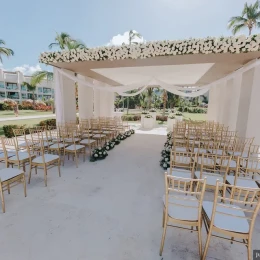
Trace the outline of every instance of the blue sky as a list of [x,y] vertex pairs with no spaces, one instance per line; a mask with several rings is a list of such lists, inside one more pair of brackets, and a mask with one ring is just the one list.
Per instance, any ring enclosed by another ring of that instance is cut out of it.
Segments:
[[[73,37],[81,40],[86,43],[88,47],[92,47],[105,45],[111,42],[115,44],[120,44],[126,40],[126,32],[133,29],[141,33],[145,41],[184,39],[192,37],[197,38],[212,36],[232,35],[227,29],[227,23],[230,17],[241,13],[245,0],[79,0],[75,1],[67,0],[46,0],[42,1],[28,0],[13,0],[11,5],[9,1],[1,1],[1,16],[0,39],[4,39],[8,47],[12,48],[16,55],[8,59],[4,58],[3,63],[0,67],[6,70],[22,70],[25,74],[29,74],[37,70],[46,68],[43,65],[38,63],[39,54],[44,51],[48,51],[48,45],[54,41],[56,32],[64,31],[68,33]],[[247,2],[251,4],[255,0],[248,0]],[[256,29],[252,32],[257,33],[260,31]],[[247,34],[247,31],[242,32]]]

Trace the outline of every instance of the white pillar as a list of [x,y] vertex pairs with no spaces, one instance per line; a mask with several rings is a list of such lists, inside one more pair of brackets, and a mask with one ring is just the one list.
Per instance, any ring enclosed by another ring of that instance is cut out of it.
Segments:
[[260,95],[260,66],[254,67],[253,80],[251,88],[251,93],[249,103],[248,116],[246,133],[246,137],[255,137],[254,143],[256,144],[260,144],[260,121],[259,119],[260,103],[259,99]]
[[[93,100],[94,98],[93,93],[93,89],[84,85],[79,82],[78,83],[78,100],[79,114],[79,118],[82,119],[89,119],[93,117]],[[77,75],[78,78],[84,80],[85,80],[85,77],[81,75]]]
[[94,117],[99,117],[100,115],[100,91],[96,89],[94,89]]
[[248,120],[250,103],[251,101],[251,95],[252,89],[254,82],[254,74],[255,68],[251,68],[253,69],[248,70],[243,73],[242,78],[240,94],[238,110],[237,117],[236,129],[238,132],[239,136],[244,137],[246,136]]
[[211,87],[209,91],[209,98],[208,109],[207,118],[208,120],[212,120],[217,121],[218,113],[218,90],[215,85]]
[[[56,68],[54,68],[55,90],[55,101],[56,117],[56,121],[58,124],[73,120],[74,122],[76,119],[76,108],[75,87],[75,82],[64,76],[59,74],[58,73]],[[66,70],[66,72],[72,75],[74,75],[74,73]]]

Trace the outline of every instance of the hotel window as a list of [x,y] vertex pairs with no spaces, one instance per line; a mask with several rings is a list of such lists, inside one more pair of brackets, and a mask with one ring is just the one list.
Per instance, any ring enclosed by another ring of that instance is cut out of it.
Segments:
[[6,96],[5,97],[5,92],[0,92],[0,96],[1,98],[5,98]]
[[27,99],[27,94],[23,93],[21,95],[22,99]]
[[21,91],[27,91],[27,87],[22,85],[21,86]]
[[38,92],[41,93],[42,93],[43,89],[42,91],[42,87],[38,87]]
[[6,89],[11,90],[17,90],[18,88],[17,83],[6,83]]
[[0,82],[0,88],[5,88],[5,86],[4,82]]

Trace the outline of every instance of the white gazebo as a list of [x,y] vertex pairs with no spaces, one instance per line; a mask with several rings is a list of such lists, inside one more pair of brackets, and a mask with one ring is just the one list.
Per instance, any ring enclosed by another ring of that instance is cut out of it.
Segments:
[[[256,137],[255,142],[260,144],[260,123],[257,116],[260,106],[260,60],[260,34],[247,37],[243,36],[237,37],[195,39],[172,41],[163,41],[143,43],[138,45],[110,46],[88,49],[80,49],[67,51],[42,53],[40,57],[40,62],[54,66],[55,84],[55,95],[57,123],[76,119],[75,89],[74,85],[76,80],[78,84],[78,95],[79,117],[83,119],[102,116],[109,117],[114,116],[114,92],[124,96],[135,95],[142,92],[150,85],[158,85],[166,90],[178,95],[195,97],[209,92],[209,98],[208,119],[229,125],[229,130],[237,130],[240,136]],[[183,87],[192,86],[191,91]],[[135,92],[129,95],[130,90]]]

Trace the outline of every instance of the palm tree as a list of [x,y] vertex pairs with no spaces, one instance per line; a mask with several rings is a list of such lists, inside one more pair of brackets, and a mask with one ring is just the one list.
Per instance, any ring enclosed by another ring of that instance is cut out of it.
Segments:
[[151,87],[147,88],[147,93],[146,91],[147,97],[147,103],[149,110],[151,107],[152,99],[154,92],[153,91],[154,87]]
[[58,33],[56,33],[55,42],[50,44],[49,47],[51,49],[55,46],[60,48],[62,50],[68,49],[68,50],[80,48],[86,48],[86,45],[82,42],[80,40],[76,40],[72,38],[69,34],[65,32],[61,32],[60,34]]
[[167,91],[165,90],[163,90],[162,94],[163,108],[163,114],[162,114],[164,117],[166,108],[168,98]]
[[12,49],[1,46],[1,45],[5,45],[5,41],[1,39],[0,40],[0,61],[2,64],[2,59],[1,55],[5,55],[7,57],[13,56],[14,55],[14,51]]
[[143,36],[139,33],[133,30],[130,30],[129,33],[129,38],[128,36],[129,44],[129,45],[134,44],[138,44],[138,42],[134,42],[133,40],[135,40],[137,38],[141,39],[142,37]]
[[53,79],[53,72],[45,71],[35,71],[37,72],[33,73],[31,80],[32,84],[36,86],[41,83],[44,79],[47,79],[47,81],[52,81]]
[[32,78],[30,83],[26,82],[23,82],[22,85],[27,87],[27,91],[31,91],[32,93],[32,98],[34,106],[35,104],[35,95],[36,85],[33,84],[32,80]]
[[244,28],[248,28],[249,32],[249,35],[251,35],[252,30],[254,27],[259,28],[260,26],[260,17],[259,2],[258,0],[253,4],[247,5],[249,4],[245,3],[241,16],[237,16],[231,17],[228,24],[228,28],[233,30],[232,31],[233,35],[234,35],[242,29]]

